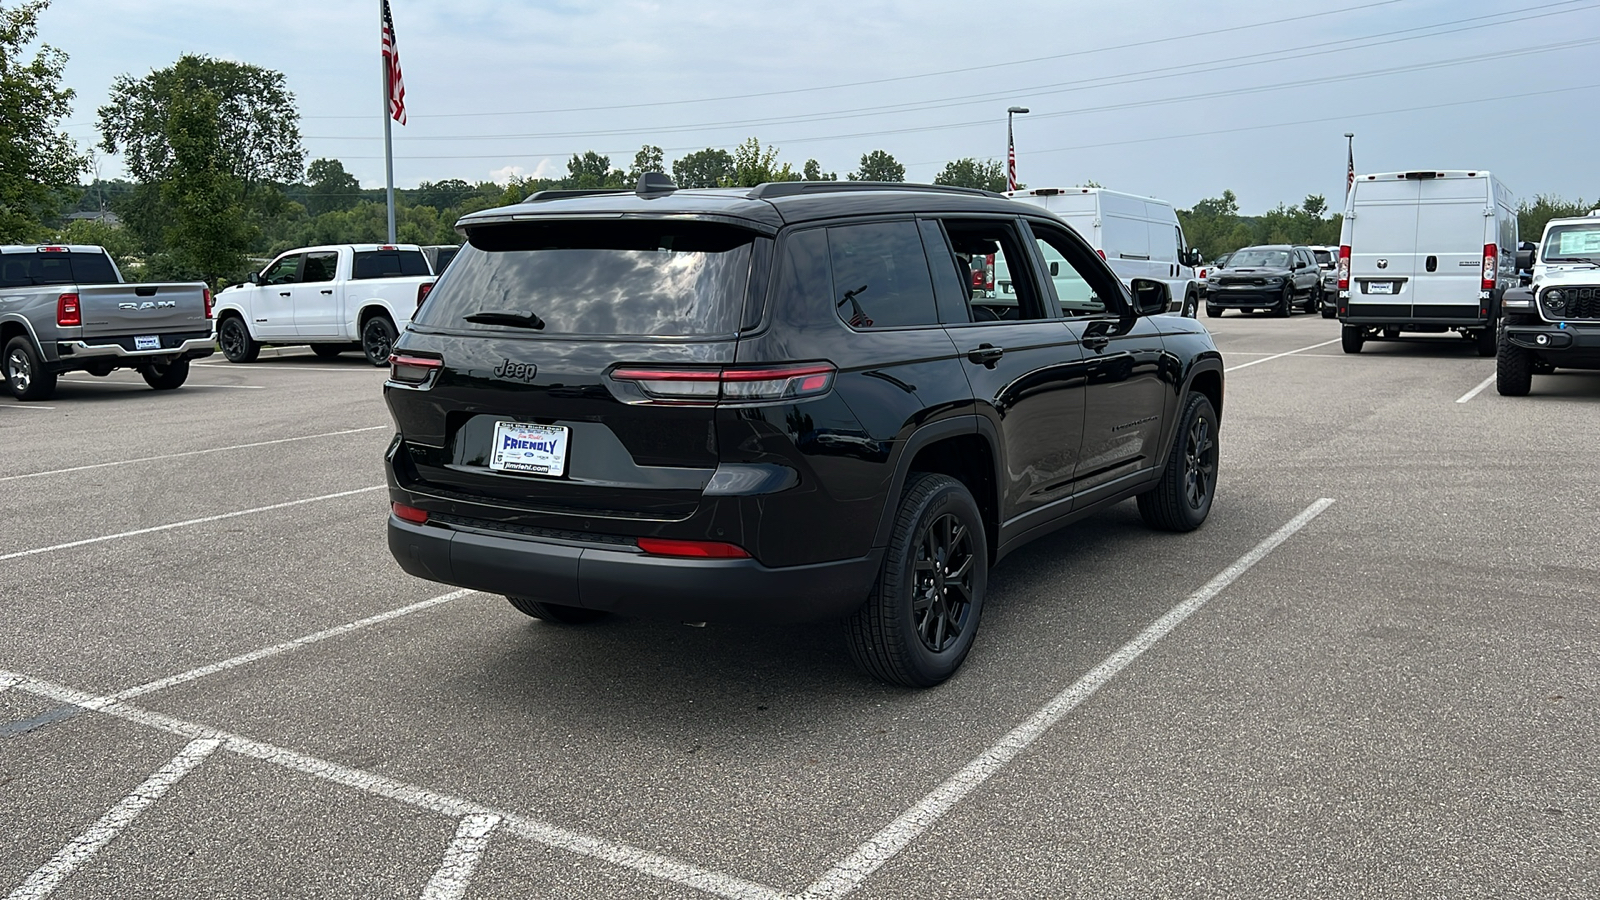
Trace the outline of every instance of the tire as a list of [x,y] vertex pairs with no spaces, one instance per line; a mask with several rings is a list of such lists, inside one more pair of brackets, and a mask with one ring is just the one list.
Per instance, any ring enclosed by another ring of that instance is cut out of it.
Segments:
[[236,316],[230,316],[223,320],[218,329],[218,342],[225,358],[232,363],[252,363],[260,356],[261,344],[251,336],[243,319]]
[[7,389],[17,400],[28,402],[48,399],[53,395],[57,385],[57,374],[47,368],[28,337],[24,335],[15,336],[5,345],[3,367]]
[[512,606],[530,617],[557,624],[573,625],[590,623],[607,617],[609,612],[565,605],[547,603],[527,598],[508,595],[506,598]]
[[948,679],[966,658],[979,625],[987,582],[988,552],[984,523],[975,501],[964,484],[943,474],[912,473],[904,487],[879,578],[866,602],[845,622],[850,655],[864,672],[887,683],[916,688],[932,687]]
[[1219,453],[1218,440],[1219,420],[1209,399],[1201,393],[1191,393],[1186,400],[1173,444],[1156,486],[1136,498],[1142,520],[1151,528],[1174,532],[1193,531],[1205,522],[1214,499]]
[[1341,343],[1343,351],[1348,354],[1360,354],[1366,339],[1362,327],[1346,324],[1341,327]]
[[189,373],[190,361],[184,357],[161,364],[152,363],[139,371],[148,385],[155,390],[173,390],[185,383]]
[[1496,391],[1503,396],[1526,396],[1530,391],[1534,364],[1533,351],[1512,344],[1504,334],[1498,336],[1496,359]]
[[1272,316],[1280,318],[1289,318],[1292,314],[1292,288],[1286,285],[1278,302],[1272,309]]
[[377,314],[368,319],[361,329],[361,343],[362,349],[369,363],[375,366],[386,366],[398,333],[395,326],[386,314]]
[[1192,292],[1186,294],[1180,315],[1189,318],[1197,318],[1199,302],[1198,295]]
[[1206,309],[1207,316],[1211,318],[1217,318],[1222,316],[1224,311],[1222,307],[1207,304]]
[[1478,332],[1475,337],[1475,347],[1478,357],[1485,358],[1497,356],[1498,342],[1497,338],[1499,329],[1492,322],[1490,326]]
[[1309,294],[1304,308],[1306,313],[1315,314],[1319,312],[1323,303],[1320,286],[1313,289]]
[[337,358],[344,351],[349,349],[348,345],[342,344],[314,343],[309,346],[318,358],[329,360]]
[[1321,311],[1322,317],[1326,319],[1331,319],[1336,317],[1337,312],[1337,308],[1336,304],[1331,304],[1324,300]]

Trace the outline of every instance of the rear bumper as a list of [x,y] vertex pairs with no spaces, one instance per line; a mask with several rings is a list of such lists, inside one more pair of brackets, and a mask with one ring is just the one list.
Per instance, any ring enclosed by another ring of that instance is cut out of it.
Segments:
[[1470,304],[1414,304],[1402,302],[1362,302],[1341,295],[1338,304],[1338,318],[1347,324],[1381,326],[1403,331],[1441,331],[1451,328],[1480,328],[1492,326],[1494,305],[1485,300]]
[[209,335],[202,337],[189,337],[174,341],[171,336],[159,336],[162,344],[161,348],[144,350],[133,349],[133,338],[109,339],[94,343],[81,340],[56,342],[57,357],[64,362],[76,360],[110,357],[144,358],[180,355],[189,358],[200,358],[212,355],[215,351],[214,338]]
[[434,524],[417,525],[389,516],[388,547],[403,570],[418,577],[485,592],[523,596],[551,603],[664,620],[778,623],[818,621],[841,618],[865,601],[881,565],[881,550],[864,557],[791,567],[769,568],[752,559],[730,560],[683,559],[655,556],[624,546],[526,538]]

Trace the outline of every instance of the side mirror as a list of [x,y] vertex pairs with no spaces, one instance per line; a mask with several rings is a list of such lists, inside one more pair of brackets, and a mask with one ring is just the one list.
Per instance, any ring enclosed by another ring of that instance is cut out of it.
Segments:
[[1189,266],[1198,266],[1202,261],[1202,253],[1197,249],[1191,249],[1184,252],[1182,259],[1183,264]]
[[1171,305],[1171,294],[1169,286],[1164,282],[1150,279],[1136,278],[1131,281],[1130,289],[1135,306],[1140,316],[1151,316],[1166,312]]
[[1516,270],[1523,271],[1531,270],[1533,264],[1534,250],[1530,249],[1519,249],[1516,254]]

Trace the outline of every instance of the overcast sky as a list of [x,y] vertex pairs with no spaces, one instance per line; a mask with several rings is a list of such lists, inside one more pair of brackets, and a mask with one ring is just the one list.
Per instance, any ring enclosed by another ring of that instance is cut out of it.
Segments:
[[[844,178],[868,151],[883,149],[905,165],[908,181],[930,181],[950,159],[1004,159],[1008,106],[1031,109],[1015,118],[1019,180],[1035,187],[1096,183],[1183,205],[1233,189],[1247,214],[1317,193],[1342,206],[1348,132],[1354,132],[1358,172],[1432,168],[1491,169],[1522,198],[1541,193],[1597,198],[1600,0],[1306,0],[1299,2],[1132,0],[1099,3],[947,0],[575,2],[568,0],[391,0],[407,93],[409,125],[394,127],[396,186],[449,178],[503,180],[510,174],[564,175],[571,155],[594,149],[625,170],[645,143],[663,147],[668,161],[705,147],[730,149],[753,135],[798,169],[810,157]],[[369,188],[384,183],[378,0],[54,0],[39,22],[41,39],[69,53],[64,82],[78,93],[67,131],[84,147],[96,142],[95,116],[117,74],[142,76],[192,52],[280,70],[297,100],[307,158],[335,157]],[[100,160],[102,177],[121,175],[117,159]]]

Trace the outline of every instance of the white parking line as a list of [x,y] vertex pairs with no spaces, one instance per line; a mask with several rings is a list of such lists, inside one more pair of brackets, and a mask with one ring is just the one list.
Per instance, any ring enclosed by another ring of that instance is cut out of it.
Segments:
[[7,900],[36,900],[52,893],[65,878],[112,840],[144,811],[215,751],[222,743],[215,739],[197,739],[110,810],[93,825],[65,847],[10,894]]
[[0,555],[0,561],[29,556],[119,539],[218,521],[326,500],[383,490],[385,485],[369,487],[335,493],[243,510],[129,531]]
[[804,900],[838,900],[861,885],[864,880],[921,835],[967,795],[999,771],[1049,729],[1249,569],[1330,506],[1335,501],[1325,498],[1318,500],[1128,642],[924,798],[830,869],[799,896]]
[[[439,793],[382,775],[352,768],[231,733],[129,705],[114,703],[95,710],[103,714],[187,738],[217,740],[232,752],[373,795],[458,818],[474,815],[501,817],[505,831],[552,848],[564,850],[732,900],[793,900],[776,888],[710,870],[635,847],[576,832],[467,800]],[[16,689],[65,704],[86,707],[99,699],[94,695],[23,676]],[[0,679],[19,674],[0,670]]]
[[1485,389],[1496,380],[1497,374],[1490,376],[1456,401],[1456,403],[1461,404],[1467,403]]
[[469,815],[462,819],[454,838],[446,850],[443,862],[423,891],[420,900],[458,900],[465,896],[482,855],[487,845],[490,834],[503,820],[497,815]]
[[[113,386],[135,388],[145,390],[147,386],[131,382],[117,381],[109,381],[103,378],[64,378],[58,379],[64,383],[77,384],[99,384]],[[186,383],[184,388],[211,388],[234,389],[266,389],[262,386],[244,385],[225,385]]]
[[72,473],[100,468],[180,458],[199,455],[245,449],[387,429],[390,425],[374,426],[235,445],[151,456],[111,462],[91,464],[24,474],[0,477],[0,482],[52,475]]
[[53,411],[57,407],[49,406],[42,406],[34,404],[23,404],[19,403],[13,404],[0,404],[0,409],[26,410],[39,411]]
[[210,364],[193,364],[192,367],[197,366],[223,368],[227,368],[242,372],[253,368],[255,371],[272,372],[301,371],[336,372],[361,372],[387,374],[387,368],[367,365],[363,366],[332,367],[289,365],[274,367],[269,366],[257,367],[249,367],[240,364],[224,363],[212,363]]
[[1279,353],[1260,359],[1225,368],[1225,372],[1230,372],[1293,355],[1337,343],[1342,339],[1337,338],[1331,340],[1290,351]]

